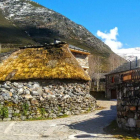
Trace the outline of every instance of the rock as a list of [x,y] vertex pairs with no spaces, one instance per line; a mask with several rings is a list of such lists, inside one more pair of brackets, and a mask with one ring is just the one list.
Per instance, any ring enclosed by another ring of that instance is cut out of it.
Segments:
[[6,83],[2,86],[5,87],[3,88],[10,89],[10,85],[9,87]]
[[4,100],[8,100],[10,98],[7,96],[3,96]]
[[18,87],[19,84],[16,82],[15,82],[12,84],[16,87]]
[[58,116],[63,116],[64,114],[63,113],[59,113]]
[[136,120],[132,118],[129,118],[127,124],[129,127],[136,127]]
[[18,113],[16,114],[20,113],[20,110],[16,110],[15,113]]
[[74,112],[75,115],[79,115],[81,113],[77,110],[75,111]]
[[50,88],[44,87],[45,92],[48,93],[49,89]]
[[25,99],[32,99],[33,97],[31,95],[27,94],[26,96],[25,94]]
[[12,114],[8,114],[8,118],[12,118]]
[[37,91],[40,86],[39,84],[34,84],[33,87],[32,91],[33,89],[33,91]]
[[35,98],[31,100],[31,104],[34,105],[38,105],[39,104],[37,100]]
[[68,115],[71,115],[71,111],[68,111],[64,114]]
[[32,95],[34,96],[38,96],[40,94],[36,91],[32,91]]
[[23,88],[19,88],[21,89],[18,89],[18,94],[23,94],[24,93],[24,89]]
[[11,90],[10,88],[10,92],[14,94],[18,93],[17,92],[16,90],[12,88]]
[[49,90],[49,88],[44,87],[46,93],[54,95],[53,94],[53,92]]
[[43,94],[42,89],[42,87],[39,87],[37,91],[39,95],[42,95]]
[[18,88],[22,88],[23,87],[23,83],[18,83]]
[[69,95],[65,95],[64,98],[64,99],[69,98],[71,97]]
[[0,96],[0,101],[4,100],[3,96]]
[[45,100],[44,99],[43,97],[40,97],[40,100],[41,102]]
[[43,98],[47,98],[47,94],[45,93],[42,94]]
[[24,120],[22,121],[26,120],[26,116],[21,116],[21,120]]
[[26,94],[30,94],[30,92],[27,88],[24,92]]
[[50,99],[51,98],[55,98],[57,96],[53,95],[50,94],[46,97]]
[[11,121],[11,118],[4,118],[3,121]]

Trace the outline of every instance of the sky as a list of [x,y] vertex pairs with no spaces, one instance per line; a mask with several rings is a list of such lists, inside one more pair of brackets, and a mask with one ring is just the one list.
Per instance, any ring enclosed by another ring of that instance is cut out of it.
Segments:
[[44,6],[57,12],[65,16],[71,20],[79,24],[84,26],[86,28],[94,35],[103,41],[115,52],[119,54],[120,53],[130,53],[137,54],[139,49],[139,56],[140,54],[140,0],[34,0],[34,1],[39,3]]

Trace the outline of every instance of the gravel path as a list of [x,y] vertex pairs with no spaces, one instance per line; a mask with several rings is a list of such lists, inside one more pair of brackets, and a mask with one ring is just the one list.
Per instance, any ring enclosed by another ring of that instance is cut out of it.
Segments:
[[107,108],[103,110],[97,110],[91,113],[81,115],[73,116],[67,118],[63,118],[59,119],[42,121],[38,121],[10,122],[0,122],[0,140],[72,140],[70,139],[77,140],[91,140],[89,139],[96,140],[118,140],[111,135],[108,135],[104,133],[103,128],[108,125],[109,125],[110,122],[116,118],[116,101],[98,101],[98,103],[102,106]]

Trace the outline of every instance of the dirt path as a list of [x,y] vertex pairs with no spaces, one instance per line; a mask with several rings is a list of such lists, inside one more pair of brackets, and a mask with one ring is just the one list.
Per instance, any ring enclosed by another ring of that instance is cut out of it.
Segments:
[[98,103],[102,106],[107,108],[103,110],[97,110],[91,113],[81,115],[73,116],[66,118],[57,119],[53,120],[39,121],[34,121],[14,122],[0,122],[0,140],[72,140],[70,139],[77,140],[91,140],[89,139],[96,140],[117,140],[111,135],[106,135],[103,130],[105,126],[109,125],[110,122],[116,118],[116,101],[98,101]]

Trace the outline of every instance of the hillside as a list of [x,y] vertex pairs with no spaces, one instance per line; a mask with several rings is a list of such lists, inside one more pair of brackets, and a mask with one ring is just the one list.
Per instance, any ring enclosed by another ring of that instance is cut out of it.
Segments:
[[[68,42],[68,43],[84,49],[88,50],[93,54],[99,55],[103,57],[108,60],[102,65],[107,65],[108,61],[109,58],[112,53],[115,55],[107,45],[97,38],[85,28],[82,26],[75,23],[69,19],[62,15],[54,11],[44,7],[32,1],[26,0],[0,0],[0,8],[2,11],[2,13],[0,13],[0,34],[1,34],[0,38],[1,38],[0,42],[3,43],[29,44],[40,44],[49,43],[53,42],[55,38],[58,39]],[[2,23],[1,21],[2,18]]]
[[28,37],[26,33],[16,26],[15,26],[7,19],[6,19],[2,13],[2,10],[0,10],[0,43],[4,43],[19,44],[34,44],[34,41],[29,37]]

